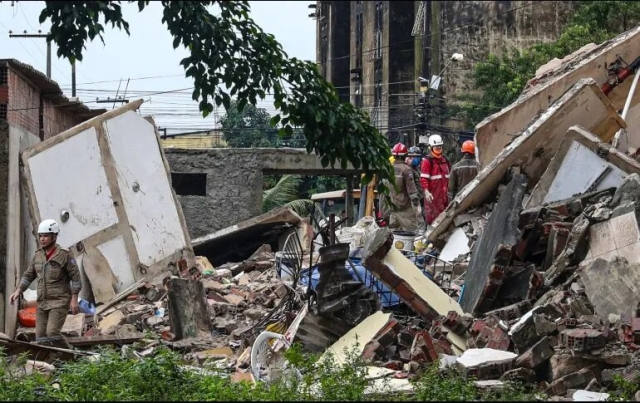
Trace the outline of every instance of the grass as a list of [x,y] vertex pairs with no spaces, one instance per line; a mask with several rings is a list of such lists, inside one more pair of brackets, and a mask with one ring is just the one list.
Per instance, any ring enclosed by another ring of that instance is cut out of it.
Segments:
[[509,385],[499,393],[478,391],[471,380],[465,379],[460,373],[450,370],[444,373],[438,370],[436,363],[423,369],[421,377],[413,382],[414,393],[410,395],[397,393],[386,383],[372,393],[367,390],[367,365],[352,351],[346,353],[347,358],[345,365],[338,365],[333,357],[329,357],[320,364],[315,364],[317,357],[303,353],[299,346],[294,346],[287,351],[285,356],[292,371],[269,383],[231,382],[228,373],[205,364],[205,368],[210,372],[205,375],[186,369],[179,355],[165,348],[160,348],[152,355],[142,359],[134,358],[112,349],[100,349],[101,357],[97,360],[83,359],[62,365],[48,378],[40,374],[20,375],[15,372],[26,362],[26,357],[11,360],[3,355],[0,365],[0,401],[200,401],[205,400],[238,401],[252,400],[283,401],[411,401],[531,400],[536,396],[518,385]]

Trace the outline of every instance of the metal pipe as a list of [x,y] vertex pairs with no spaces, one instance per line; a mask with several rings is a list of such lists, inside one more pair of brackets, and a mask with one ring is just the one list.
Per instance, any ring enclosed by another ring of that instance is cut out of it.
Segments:
[[[636,72],[631,86],[624,106],[621,115],[621,119],[625,120],[631,105],[631,102],[635,93],[637,84],[640,78],[640,71],[636,71]],[[625,129],[619,129],[616,133],[612,142],[613,147],[617,149],[621,138],[624,134],[626,136],[627,134]],[[628,147],[628,140],[627,145]]]
[[621,115],[622,119],[625,120],[629,109],[630,109],[631,102],[633,97],[634,96],[637,84],[640,78],[640,72],[636,71],[634,79],[630,88],[628,96]]

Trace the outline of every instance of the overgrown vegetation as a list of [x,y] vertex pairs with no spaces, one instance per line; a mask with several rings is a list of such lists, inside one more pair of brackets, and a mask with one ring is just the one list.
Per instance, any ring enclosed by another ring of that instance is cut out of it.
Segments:
[[289,367],[281,377],[268,383],[231,382],[228,373],[209,364],[205,364],[202,371],[197,371],[186,363],[182,363],[180,355],[161,347],[151,356],[139,359],[111,349],[102,349],[98,360],[83,359],[79,361],[66,363],[48,378],[38,373],[20,376],[16,375],[16,369],[25,363],[24,356],[11,365],[5,356],[0,364],[0,401],[170,401],[245,401],[249,400],[290,401],[411,401],[534,400],[535,395],[516,385],[508,385],[502,392],[481,392],[458,372],[451,370],[444,373],[438,371],[437,363],[426,368],[424,374],[413,383],[414,393],[409,395],[396,392],[388,382],[379,382],[377,387],[372,387],[367,377],[368,369],[366,363],[357,357],[355,349],[345,352],[346,359],[342,365],[331,354],[321,363],[317,362],[317,356],[303,353],[299,346],[294,345],[284,354]]
[[463,118],[468,127],[473,127],[483,119],[514,102],[522,92],[528,81],[534,77],[537,69],[554,58],[562,58],[590,43],[599,44],[614,37],[636,25],[640,20],[640,2],[620,1],[579,1],[576,10],[560,37],[555,41],[537,44],[530,48],[522,51],[515,48],[504,49],[500,57],[490,54],[485,61],[476,64],[473,72],[474,88],[482,92],[481,96],[468,96],[459,99],[460,106],[458,115]]

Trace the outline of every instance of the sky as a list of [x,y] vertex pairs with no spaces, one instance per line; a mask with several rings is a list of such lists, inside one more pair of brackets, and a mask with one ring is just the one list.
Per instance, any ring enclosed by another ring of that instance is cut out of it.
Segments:
[[[162,21],[162,8],[160,3],[152,2],[142,13],[138,12],[137,4],[123,4],[123,15],[130,25],[130,37],[123,31],[105,26],[105,45],[98,39],[86,44],[87,48],[83,53],[83,61],[76,64],[76,80],[77,96],[91,108],[113,108],[113,104],[95,103],[96,99],[114,98],[119,87],[119,96],[123,95],[125,88],[127,99],[145,99],[140,111],[145,115],[153,115],[158,126],[167,128],[167,134],[208,129],[214,127],[224,113],[224,107],[204,120],[198,111],[197,103],[191,100],[193,81],[184,76],[184,71],[178,62],[189,54],[181,46],[174,50],[172,44],[173,39]],[[266,32],[273,34],[289,56],[305,60],[315,60],[315,21],[307,16],[313,11],[307,7],[314,2],[300,0],[296,1],[251,1],[251,14],[255,22]],[[1,1],[0,6],[0,59],[14,58],[46,73],[46,40],[38,38],[9,38],[9,32],[34,34],[39,30],[46,34],[49,23],[39,24],[39,15],[44,5],[44,1]],[[69,62],[56,56],[55,44],[52,46],[52,79],[59,83],[66,96],[71,97],[71,68]],[[273,105],[268,99],[257,104],[271,113],[275,111]]]

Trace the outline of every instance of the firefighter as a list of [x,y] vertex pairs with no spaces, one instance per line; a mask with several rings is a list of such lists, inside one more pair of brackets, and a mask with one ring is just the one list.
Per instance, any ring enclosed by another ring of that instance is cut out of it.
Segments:
[[49,343],[67,348],[71,348],[61,332],[69,310],[75,315],[79,312],[78,295],[81,289],[81,279],[79,270],[75,260],[69,251],[60,247],[56,242],[59,231],[59,224],[50,218],[41,222],[38,228],[39,244],[41,248],[36,251],[31,263],[25,272],[18,287],[10,297],[10,303],[13,304],[35,279],[37,282],[36,340],[36,343]]
[[421,167],[421,186],[424,192],[424,201],[426,222],[429,226],[441,212],[445,209],[448,204],[448,187],[451,164],[443,155],[443,142],[440,135],[431,135],[428,140],[430,149],[430,153],[422,160]]
[[463,154],[463,158],[457,163],[453,165],[449,179],[448,192],[449,201],[453,200],[457,193],[476,177],[478,173],[478,164],[475,158],[475,142],[468,140],[462,144],[461,150]]
[[392,149],[392,154],[395,159],[393,166],[395,173],[395,186],[389,186],[390,192],[389,196],[391,203],[389,228],[395,230],[402,230],[416,232],[422,229],[422,208],[420,204],[419,190],[416,187],[413,177],[413,171],[404,161],[408,153],[407,147],[401,143],[397,143]]

